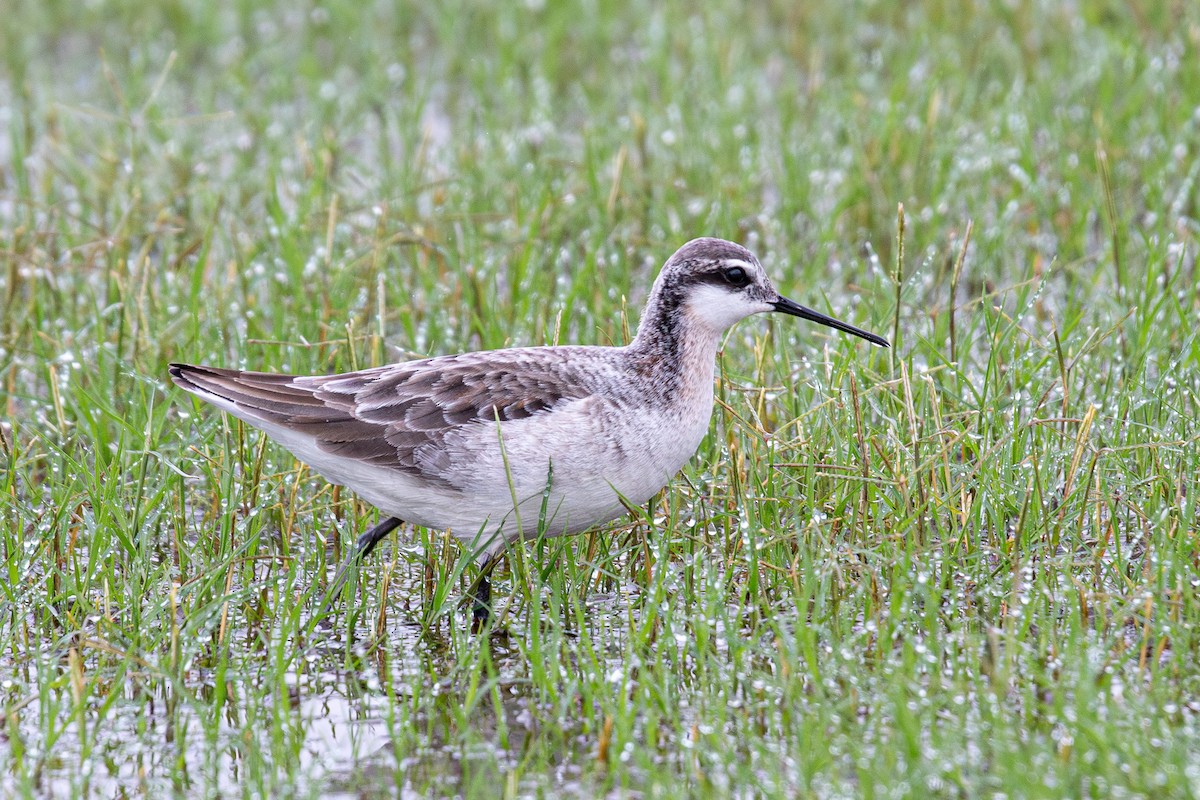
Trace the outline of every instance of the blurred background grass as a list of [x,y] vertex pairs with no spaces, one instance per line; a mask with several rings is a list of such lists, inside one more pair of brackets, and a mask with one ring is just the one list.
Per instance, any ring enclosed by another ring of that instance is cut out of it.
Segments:
[[[11,796],[521,794],[700,796],[1191,796],[1200,793],[1197,518],[1197,251],[1200,156],[1200,15],[1192,3],[1051,2],[732,4],[570,3],[17,3],[0,31],[0,387],[0,568],[0,786]],[[785,294],[895,339],[887,353],[784,320],[743,323],[722,353],[721,412],[695,464],[639,519],[593,536],[529,547],[502,576],[510,639],[474,640],[453,608],[464,562],[435,532],[406,533],[362,578],[363,615],[314,634],[310,624],[333,548],[369,522],[369,512],[298,467],[288,454],[167,388],[168,359],[302,373],[346,369],[417,355],[546,342],[623,343],[659,264],[679,245],[698,234],[733,238],[755,249]]]

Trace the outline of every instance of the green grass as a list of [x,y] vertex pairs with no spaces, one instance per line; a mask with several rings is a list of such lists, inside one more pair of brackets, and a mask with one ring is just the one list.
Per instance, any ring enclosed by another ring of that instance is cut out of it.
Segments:
[[[1200,797],[1200,355],[1197,259],[1200,242],[1200,15],[1191,3],[715,3],[435,4],[111,3],[16,3],[0,33],[0,795],[16,797],[618,796],[643,797]],[[788,319],[750,320],[734,330],[721,356],[720,409],[698,457],[647,510],[593,534],[524,547],[496,575],[504,635],[473,637],[458,603],[471,577],[466,558],[438,532],[403,531],[362,569],[356,613],[316,624],[332,565],[375,512],[319,480],[283,450],[168,385],[169,359],[300,372],[342,370],[411,356],[520,344],[624,342],[659,264],[693,235],[732,237],[757,251],[784,294],[895,339],[888,351]]]

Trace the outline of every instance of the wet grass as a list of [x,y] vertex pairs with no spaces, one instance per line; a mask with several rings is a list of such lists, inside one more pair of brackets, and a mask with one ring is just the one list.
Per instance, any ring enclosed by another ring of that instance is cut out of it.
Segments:
[[[725,796],[1184,797],[1200,795],[1200,589],[1197,239],[1200,227],[1200,17],[1189,3],[707,4],[704,11],[643,3],[414,4],[114,3],[19,3],[0,31],[0,571],[0,795],[19,797]],[[344,546],[375,517],[349,493],[332,490],[281,449],[168,386],[169,359],[301,372],[349,369],[415,355],[543,342],[624,342],[657,266],[683,241],[707,233],[752,246],[786,294],[895,339],[889,352],[784,318],[743,322],[724,347],[714,430],[691,465],[648,509],[591,535],[528,545],[497,573],[501,633],[475,638],[457,604],[471,576],[464,556],[437,532],[402,530],[362,571],[356,610],[319,623],[320,598]]]

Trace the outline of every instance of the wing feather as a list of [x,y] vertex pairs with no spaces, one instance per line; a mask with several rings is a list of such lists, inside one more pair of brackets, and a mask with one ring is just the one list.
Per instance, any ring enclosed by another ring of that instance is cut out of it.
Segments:
[[589,396],[591,380],[575,366],[575,347],[517,349],[441,357],[329,376],[298,376],[172,364],[169,373],[179,386],[200,396],[213,396],[233,405],[249,423],[260,420],[312,438],[322,451],[434,480],[449,466],[443,444],[448,435],[464,426],[519,420],[546,413],[561,404]]

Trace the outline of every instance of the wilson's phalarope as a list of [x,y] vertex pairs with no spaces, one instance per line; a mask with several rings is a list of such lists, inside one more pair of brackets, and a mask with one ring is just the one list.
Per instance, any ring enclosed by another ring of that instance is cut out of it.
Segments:
[[713,404],[716,353],[725,330],[751,314],[776,311],[823,324],[887,347],[887,340],[781,297],[751,251],[727,241],[704,237],[685,244],[666,262],[652,288],[635,339],[626,346],[542,346],[448,355],[335,375],[297,376],[174,364],[169,373],[177,385],[265,432],[330,481],[347,486],[388,516],[360,537],[336,578],[330,596],[335,598],[356,563],[402,521],[434,529],[446,529],[473,551],[481,570],[476,593],[475,624],[486,622],[490,606],[489,567],[516,537],[571,535],[625,514],[626,504],[645,504],[691,458],[708,430]]

